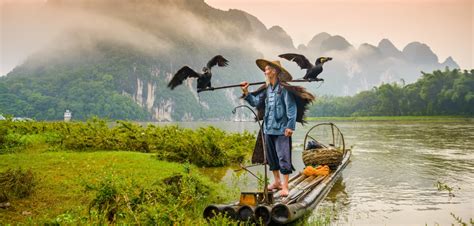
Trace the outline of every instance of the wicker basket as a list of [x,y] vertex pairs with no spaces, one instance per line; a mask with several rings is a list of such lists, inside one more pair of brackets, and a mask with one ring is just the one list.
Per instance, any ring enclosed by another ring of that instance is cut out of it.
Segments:
[[322,148],[318,149],[314,149],[304,150],[302,155],[303,161],[306,166],[323,165],[328,165],[332,171],[333,170],[336,169],[340,163],[341,163],[343,158],[343,154],[342,150],[338,150],[333,148]]

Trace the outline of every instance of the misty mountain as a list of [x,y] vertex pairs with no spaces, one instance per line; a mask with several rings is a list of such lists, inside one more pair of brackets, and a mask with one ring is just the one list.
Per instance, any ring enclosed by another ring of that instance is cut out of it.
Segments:
[[307,46],[300,45],[297,50],[311,59],[315,59],[319,56],[332,56],[334,60],[326,64],[323,73],[321,77],[326,79],[324,83],[317,92],[321,94],[344,95],[352,95],[361,91],[370,89],[383,83],[401,82],[412,83],[416,81],[421,75],[421,71],[429,72],[447,67],[452,69],[460,67],[450,56],[445,62],[440,63],[435,53],[425,44],[417,42],[410,43],[402,50],[397,49],[389,39],[384,39],[379,42],[377,46],[366,43],[356,47],[351,44],[341,36],[328,34],[323,32],[318,34],[309,42]]
[[[125,118],[137,120],[158,120],[162,121],[230,118],[232,108],[239,104],[240,89],[230,89],[196,94],[196,81],[191,80],[172,91],[165,87],[173,75],[183,64],[199,71],[212,56],[220,53],[230,61],[229,67],[213,69],[213,86],[233,84],[246,80],[251,82],[263,80],[263,73],[254,65],[257,58],[277,59],[278,54],[289,52],[305,54],[313,63],[318,56],[332,56],[334,60],[326,64],[320,77],[326,79],[323,84],[310,83],[303,85],[317,94],[350,95],[383,83],[404,81],[413,82],[421,75],[420,71],[430,71],[446,67],[458,68],[457,63],[450,57],[442,63],[438,63],[438,58],[427,45],[416,42],[410,43],[401,52],[386,38],[377,45],[364,44],[356,48],[342,36],[319,33],[307,44],[301,44],[296,48],[291,37],[279,25],[267,28],[257,17],[240,10],[224,11],[210,7],[202,0],[155,0],[133,1],[95,0],[49,0],[46,4],[50,18],[64,20],[66,27],[52,43],[31,56],[0,80],[0,112],[44,119],[60,119],[65,109],[70,109],[76,118],[85,118],[91,115],[114,118]],[[294,63],[280,59],[296,79],[305,74]]]
[[412,42],[407,45],[402,51],[403,54],[405,58],[406,59],[415,63],[416,64],[427,64],[438,63],[438,58],[431,50],[426,44],[424,44],[417,42]]
[[443,63],[441,63],[441,64],[447,67],[452,68],[459,68],[459,66],[454,60],[452,57],[448,57],[448,59],[447,57]]
[[388,57],[398,58],[402,58],[402,52],[396,48],[390,40],[386,39],[383,39],[379,42],[378,47],[378,48],[383,55],[383,57],[389,58]]
[[327,33],[323,32],[314,36],[309,42],[307,46],[307,47],[302,44],[299,46],[299,49],[303,50],[310,49],[316,51],[321,51],[322,42],[331,38],[331,35]]

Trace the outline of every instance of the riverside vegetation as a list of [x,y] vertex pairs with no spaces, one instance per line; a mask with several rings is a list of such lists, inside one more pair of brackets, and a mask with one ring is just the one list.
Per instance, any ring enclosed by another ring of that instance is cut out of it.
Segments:
[[[238,190],[212,181],[197,170],[197,166],[204,167],[225,166],[243,161],[250,153],[254,140],[254,135],[248,132],[238,134],[228,133],[213,127],[201,128],[194,130],[171,126],[158,127],[153,125],[143,126],[119,120],[114,126],[110,126],[104,119],[93,118],[85,122],[13,122],[9,120],[0,121],[0,199],[0,203],[9,203],[10,207],[0,208],[0,222],[9,223],[60,224],[69,223],[102,224],[109,223],[180,224],[194,225],[207,223],[200,217],[206,204],[227,202],[237,196]],[[216,218],[210,223],[217,225],[231,222],[224,218]]]
[[408,85],[395,83],[389,84],[383,84],[370,90],[361,92],[353,96],[342,97],[326,96],[317,99],[315,103],[311,108],[308,115],[315,117],[349,117],[372,116],[474,116],[474,70],[467,70],[461,71],[458,69],[451,70],[447,69],[443,71],[437,70],[430,73],[423,73],[421,78],[416,82]]

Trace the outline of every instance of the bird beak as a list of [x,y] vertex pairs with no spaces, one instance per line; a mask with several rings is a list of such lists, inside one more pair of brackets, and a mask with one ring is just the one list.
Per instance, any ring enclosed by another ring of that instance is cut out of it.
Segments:
[[323,64],[333,59],[330,57],[322,57],[320,61],[321,63],[322,64]]

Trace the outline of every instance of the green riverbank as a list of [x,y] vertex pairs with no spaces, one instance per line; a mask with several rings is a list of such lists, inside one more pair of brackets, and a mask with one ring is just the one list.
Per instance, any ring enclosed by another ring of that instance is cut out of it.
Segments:
[[[208,203],[221,203],[237,197],[238,191],[227,188],[220,184],[211,181],[205,176],[199,173],[197,167],[189,164],[181,164],[157,160],[156,155],[136,152],[104,151],[95,152],[57,152],[33,153],[17,153],[0,155],[0,185],[7,194],[10,207],[6,208],[0,208],[0,222],[16,224],[20,223],[45,224],[49,223],[74,224],[133,223],[202,225],[206,223],[202,217],[202,211]],[[26,187],[31,187],[31,191],[24,197],[14,195]],[[33,177],[23,176],[29,172]],[[18,172],[19,167],[24,170]]]
[[[109,127],[105,120],[94,118],[84,122],[13,122],[9,120],[0,121],[0,222],[10,224],[104,224],[201,225],[207,223],[202,217],[202,210],[210,203],[225,203],[238,197],[238,187],[229,188],[219,182],[212,182],[208,176],[199,172],[198,167],[226,166],[244,161],[250,153],[255,136],[247,132],[241,133],[231,133],[212,127],[202,127],[194,130],[173,126],[158,127],[153,125],[143,126],[130,122],[120,121],[113,127]],[[228,224],[228,219],[218,218],[209,223],[217,225]]]

